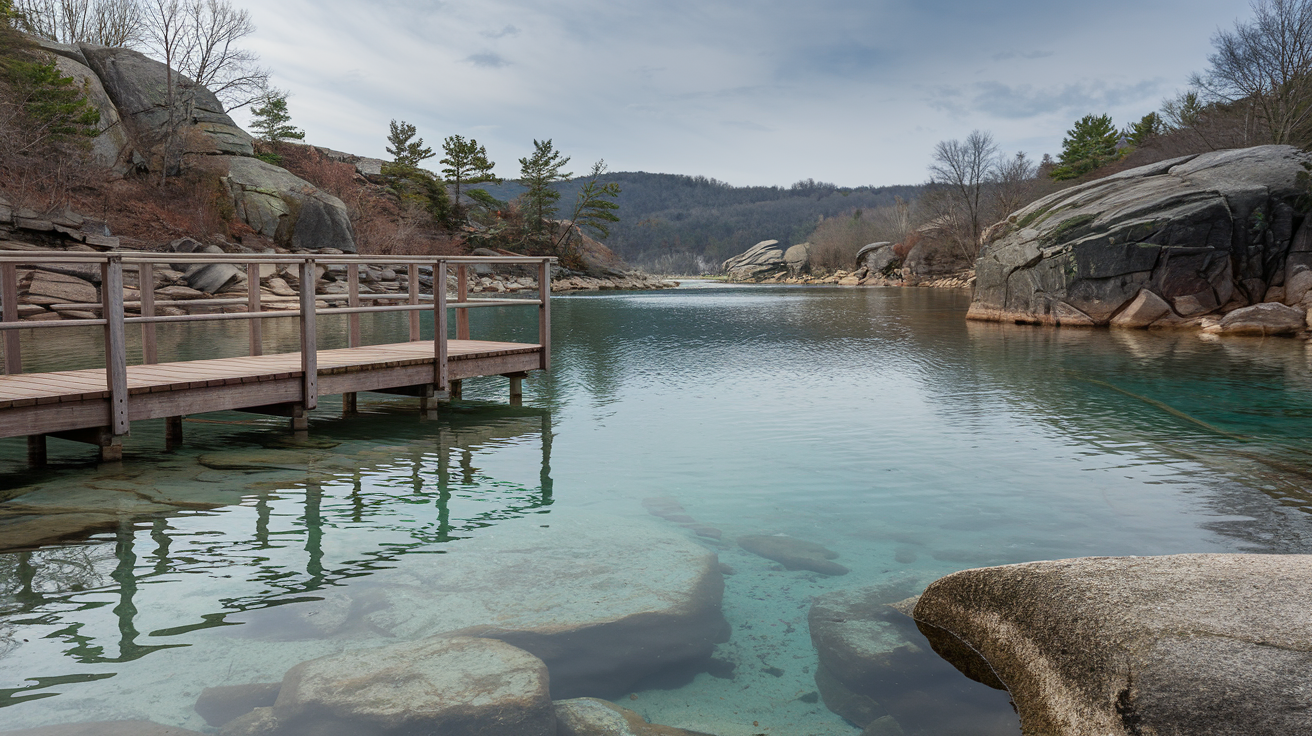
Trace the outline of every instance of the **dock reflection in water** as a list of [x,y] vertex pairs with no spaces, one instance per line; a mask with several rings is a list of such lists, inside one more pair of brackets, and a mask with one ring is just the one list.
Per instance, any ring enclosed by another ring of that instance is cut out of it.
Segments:
[[[294,603],[318,601],[322,591],[394,566],[404,555],[441,554],[444,545],[506,520],[547,512],[552,502],[550,412],[528,408],[457,405],[436,422],[419,422],[412,414],[384,411],[345,422],[338,432],[321,430],[301,448],[277,436],[244,430],[224,438],[223,446],[247,444],[247,448],[172,458],[134,476],[131,463],[120,468],[121,477],[99,483],[98,497],[76,492],[86,479],[57,477],[0,507],[0,540],[14,540],[6,525],[31,532],[32,516],[24,513],[48,496],[68,495],[73,503],[88,502],[87,508],[63,507],[47,521],[63,531],[86,520],[90,534],[73,531],[66,545],[0,552],[0,656],[6,662],[0,684],[0,708],[67,693],[82,696],[87,683],[114,677],[125,664],[164,650],[191,646],[203,630],[241,625],[237,615]],[[151,500],[160,506],[174,484],[192,487],[181,506],[148,514],[123,515],[111,531],[94,531],[128,497],[152,488]],[[361,439],[375,433],[396,442],[407,423],[406,444],[385,445]],[[510,472],[494,476],[478,466],[490,458]],[[248,445],[272,440],[284,446],[268,449]]]

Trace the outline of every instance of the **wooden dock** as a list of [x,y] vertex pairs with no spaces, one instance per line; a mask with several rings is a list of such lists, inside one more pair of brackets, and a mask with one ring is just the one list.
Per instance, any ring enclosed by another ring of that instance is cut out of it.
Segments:
[[[6,374],[0,377],[0,437],[28,436],[30,462],[44,463],[46,435],[95,444],[106,462],[121,459],[122,440],[135,420],[165,419],[168,445],[181,443],[182,416],[209,412],[239,410],[290,417],[294,431],[307,430],[306,412],[315,408],[321,395],[342,395],[344,411],[354,412],[358,392],[378,392],[418,396],[421,411],[432,415],[438,399],[458,395],[464,379],[497,375],[509,377],[512,402],[522,394],[522,380],[529,372],[550,369],[550,258],[397,258],[116,253],[112,254],[26,253],[0,256],[0,301]],[[207,306],[240,305],[245,311],[156,317],[152,289],[141,289],[140,316],[127,315],[123,294],[123,269],[136,268],[139,284],[150,284],[153,263],[240,263],[245,266],[249,285],[245,297],[206,300]],[[101,319],[24,322],[17,320],[18,268],[49,264],[100,264],[102,303],[80,306],[101,312]],[[106,366],[95,369],[23,373],[18,330],[100,325],[105,331]],[[244,318],[250,325],[250,350],[246,356],[159,364],[153,326],[163,322],[195,322]],[[529,305],[538,312],[539,342],[532,344],[470,340],[468,308]],[[481,264],[517,264],[537,268],[538,299],[468,299],[468,267]],[[295,264],[301,274],[299,308],[294,311],[262,311],[266,301],[260,290],[260,266]],[[410,342],[367,346],[360,343],[360,313],[409,312]],[[407,294],[373,297],[374,306],[363,306],[359,280],[361,265],[403,266],[408,273]],[[299,352],[263,355],[261,323],[265,319],[298,319],[302,328]],[[349,348],[317,350],[316,315],[349,314]],[[349,275],[346,295],[315,294],[316,267],[345,264]],[[126,364],[127,327],[140,323],[142,365]],[[419,312],[434,312],[435,339],[420,340]],[[421,266],[431,268],[434,294],[425,298],[419,287]],[[456,298],[450,301],[445,288],[449,266],[455,266]],[[317,309],[316,302],[342,301],[342,308]],[[450,339],[448,311],[455,313],[456,338]]]

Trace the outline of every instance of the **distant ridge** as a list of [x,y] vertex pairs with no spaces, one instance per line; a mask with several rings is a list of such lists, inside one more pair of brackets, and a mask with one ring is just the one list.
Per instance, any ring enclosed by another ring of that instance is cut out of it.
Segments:
[[[918,197],[924,186],[902,186],[844,188],[812,181],[800,182],[791,187],[761,186],[736,187],[707,177],[639,172],[614,172],[601,177],[604,182],[617,182],[623,191],[619,198],[621,222],[613,226],[606,245],[629,262],[639,264],[674,253],[686,253],[717,262],[740,253],[761,240],[776,239],[788,246],[808,239],[822,217],[827,218],[846,214],[858,209],[870,209],[894,204],[896,196],[909,200]],[[510,181],[502,185],[482,187],[495,198],[509,201],[524,191],[524,187]],[[561,192],[560,211],[566,217],[579,185],[577,180],[557,185]]]

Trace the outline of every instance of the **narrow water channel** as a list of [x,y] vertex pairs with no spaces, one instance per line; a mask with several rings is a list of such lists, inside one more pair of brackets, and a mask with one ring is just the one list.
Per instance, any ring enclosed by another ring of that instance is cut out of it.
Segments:
[[[295,440],[280,420],[236,413],[189,418],[184,449],[166,455],[160,425],[135,425],[121,466],[96,467],[90,448],[51,440],[51,468],[27,472],[22,441],[0,440],[0,543],[56,524],[71,542],[0,553],[0,729],[90,720],[137,718],[213,732],[192,708],[203,687],[277,679],[291,664],[340,649],[345,623],[330,632],[309,615],[336,615],[324,604],[439,567],[462,546],[514,540],[546,527],[637,524],[716,552],[725,572],[724,614],[733,633],[717,646],[713,670],[636,686],[615,697],[653,721],[732,736],[763,733],[854,736],[859,731],[817,698],[816,655],[806,620],[813,598],[835,591],[879,587],[890,603],[914,594],[940,575],[967,568],[1064,557],[1199,552],[1312,552],[1312,345],[1296,340],[1205,340],[1194,334],[1063,330],[965,322],[967,293],[935,290],[743,287],[694,282],[669,292],[578,295],[554,300],[553,373],[526,381],[523,407],[505,407],[505,379],[474,380],[436,422],[419,419],[412,399],[362,395],[361,416],[345,421],[330,400],[314,414],[309,440]],[[901,633],[919,657],[883,696],[905,733],[1019,734],[1006,694],[973,682],[943,664],[911,627]],[[827,546],[850,572],[841,576],[789,570],[736,544],[743,537],[781,534]],[[161,353],[178,360],[241,354],[247,339],[242,325],[217,323],[185,331],[160,330]],[[99,336],[90,330],[62,340],[24,338],[29,369],[96,366]],[[475,338],[532,340],[536,324],[512,310],[475,310]],[[403,323],[381,318],[366,324],[366,341],[403,340]],[[328,318],[320,346],[344,344],[341,319]],[[268,349],[294,350],[295,335],[267,328]],[[355,646],[396,636],[356,627],[349,636]],[[675,504],[692,522],[649,513]]]

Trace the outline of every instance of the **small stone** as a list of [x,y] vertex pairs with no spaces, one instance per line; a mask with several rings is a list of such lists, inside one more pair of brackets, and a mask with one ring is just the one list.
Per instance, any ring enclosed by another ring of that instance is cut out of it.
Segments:
[[708,735],[677,728],[652,724],[635,712],[606,701],[592,698],[556,701],[555,706],[557,729],[554,733],[558,736],[704,736]]

